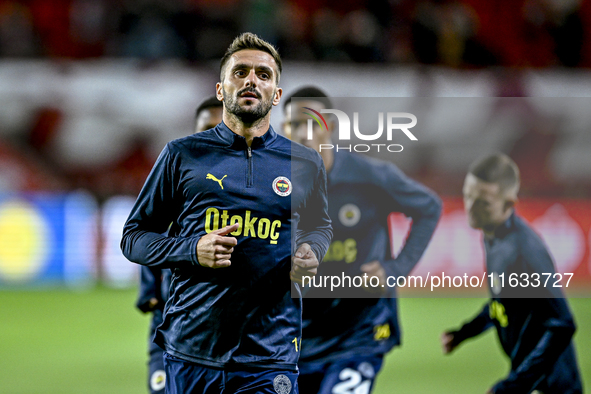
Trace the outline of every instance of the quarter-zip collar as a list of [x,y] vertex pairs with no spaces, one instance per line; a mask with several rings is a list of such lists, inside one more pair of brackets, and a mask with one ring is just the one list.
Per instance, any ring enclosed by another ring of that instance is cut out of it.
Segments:
[[[216,126],[215,130],[219,137],[226,145],[232,149],[241,150],[245,149],[247,145],[245,138],[233,132],[229,127],[222,122]],[[269,128],[262,136],[254,137],[251,145],[251,149],[256,149],[261,146],[264,147],[268,146],[277,138],[277,134],[270,125]]]

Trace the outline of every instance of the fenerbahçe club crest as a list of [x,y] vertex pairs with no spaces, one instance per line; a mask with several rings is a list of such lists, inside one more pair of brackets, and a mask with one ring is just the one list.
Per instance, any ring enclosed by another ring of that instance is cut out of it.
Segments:
[[279,394],[288,394],[291,392],[292,386],[291,382],[287,376],[282,374],[278,375],[274,378],[273,384],[275,391]]
[[292,191],[292,185],[290,181],[287,177],[283,177],[282,176],[275,178],[272,185],[274,192],[278,195],[284,197],[290,195]]

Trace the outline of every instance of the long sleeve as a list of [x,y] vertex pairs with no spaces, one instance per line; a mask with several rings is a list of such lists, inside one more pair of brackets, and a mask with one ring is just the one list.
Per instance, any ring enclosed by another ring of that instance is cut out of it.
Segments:
[[391,206],[391,212],[401,212],[412,219],[412,224],[403,248],[395,259],[385,260],[383,264],[390,273],[399,276],[407,276],[416,265],[426,249],[438,223],[441,214],[442,206],[441,199],[431,190],[408,177],[394,165],[385,165],[380,175],[382,178],[381,182],[392,201]]
[[490,317],[489,310],[489,304],[487,303],[477,315],[471,320],[463,324],[463,326],[458,330],[453,332],[455,340],[459,343],[465,340],[479,335],[489,329],[493,327],[493,322]]
[[302,243],[308,243],[320,263],[323,259],[329,247],[332,237],[332,231],[331,220],[328,214],[328,206],[326,172],[324,164],[320,161],[319,171],[314,183],[314,187],[311,195],[304,208],[300,213],[300,218],[296,238],[296,250]]
[[175,162],[168,144],[160,155],[149,175],[124,226],[121,247],[123,253],[128,260],[139,264],[161,268],[170,268],[184,266],[198,265],[196,254],[196,247],[199,237],[172,237],[163,235],[171,223],[177,220],[174,213],[178,211],[177,206],[180,192],[174,178]]

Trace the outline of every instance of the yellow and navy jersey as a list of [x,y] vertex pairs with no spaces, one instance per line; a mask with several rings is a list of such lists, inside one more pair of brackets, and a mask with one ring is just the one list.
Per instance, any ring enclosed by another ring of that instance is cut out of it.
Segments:
[[[329,216],[333,219],[333,239],[317,276],[343,275],[352,276],[362,275],[360,268],[362,264],[376,260],[382,263],[388,275],[408,275],[420,259],[435,229],[441,213],[442,203],[435,193],[419,183],[409,178],[393,164],[368,158],[354,153],[336,152],[332,169],[328,175]],[[397,305],[394,287],[382,298],[371,295],[363,289],[343,288],[333,292],[328,288],[311,286],[303,300],[304,327],[300,368],[303,373],[331,360],[362,354],[383,354],[400,343],[401,333],[397,315]],[[388,229],[388,216],[393,212],[402,213],[413,220],[404,246],[396,258],[392,257]]]
[[[298,245],[307,242],[320,260],[328,248],[332,232],[327,210],[325,169],[318,153],[278,135],[270,128],[263,136],[254,138],[251,146],[222,123],[212,129],[170,142],[161,153],[145,183],[125,225],[121,244],[124,255],[133,262],[156,268],[170,268],[172,272],[170,294],[164,310],[163,321],[156,333],[155,342],[174,356],[207,366],[224,367],[236,364],[269,368],[296,369],[299,353],[294,345],[301,337],[301,299],[291,297],[291,290],[300,291],[290,280],[291,257]],[[196,247],[200,238],[207,233],[237,223],[240,227],[230,234],[238,239],[231,258],[232,266],[215,270],[201,266],[197,260]]]
[[[479,334],[489,328],[495,327],[503,350],[511,360],[511,371],[507,377],[495,385],[494,393],[528,393],[535,389],[545,393],[560,393],[569,394],[582,393],[582,386],[572,339],[576,327],[566,299],[560,288],[553,285],[553,280],[544,284],[545,279],[556,272],[552,258],[542,240],[523,219],[514,214],[495,231],[494,237],[484,239],[487,270],[493,279],[492,284],[489,288],[491,300],[476,317],[455,333],[456,339],[461,341]],[[518,286],[511,286],[508,281],[511,274],[521,282]],[[536,283],[535,274],[539,274],[542,282]],[[526,287],[525,278],[532,283]]]

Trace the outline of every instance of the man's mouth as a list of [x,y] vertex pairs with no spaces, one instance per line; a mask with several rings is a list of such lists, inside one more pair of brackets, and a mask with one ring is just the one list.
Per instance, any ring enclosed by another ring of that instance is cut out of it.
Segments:
[[259,99],[259,94],[256,93],[258,92],[251,91],[247,91],[240,94],[239,97],[244,98],[250,98]]

